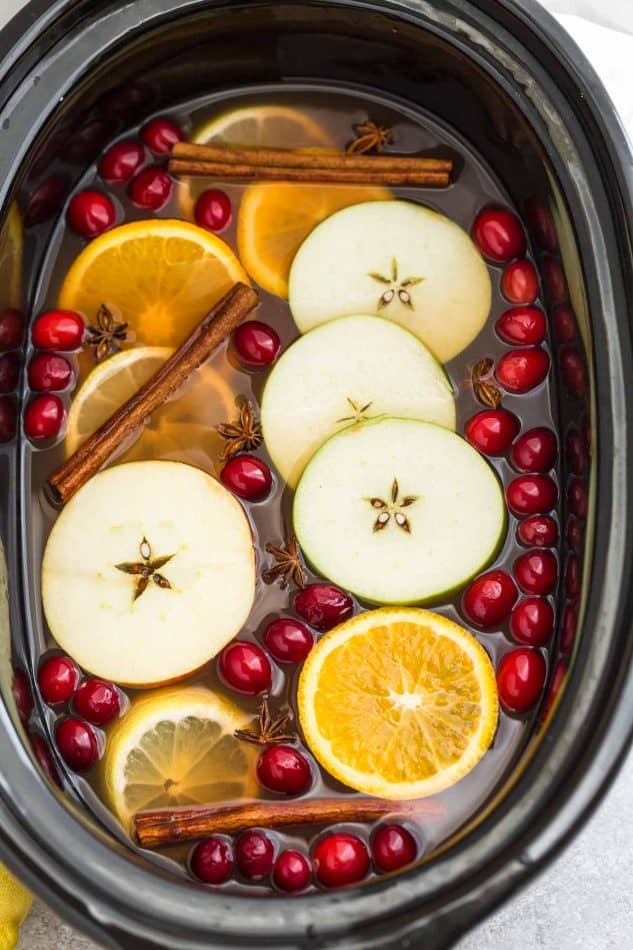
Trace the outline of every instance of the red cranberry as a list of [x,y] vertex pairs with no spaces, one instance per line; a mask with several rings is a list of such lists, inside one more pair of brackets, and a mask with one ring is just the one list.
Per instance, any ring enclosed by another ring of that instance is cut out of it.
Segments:
[[537,198],[531,198],[526,201],[525,208],[526,219],[537,243],[541,249],[552,252],[556,252],[559,246],[555,224],[551,213]]
[[524,648],[518,648],[505,655],[500,663],[497,673],[497,680],[500,699],[505,708],[512,712],[519,713],[525,712],[534,706],[539,699],[545,681],[546,669],[545,661],[540,653],[535,650]]
[[517,589],[511,577],[506,573],[500,570],[492,570],[477,577],[465,591],[463,599],[463,607],[466,614],[473,623],[485,629],[489,629],[497,626],[508,616],[518,596]]
[[267,876],[272,870],[274,859],[274,847],[272,841],[263,832],[255,831],[246,831],[240,835],[235,845],[235,858],[238,869],[246,877],[253,880],[261,879]]
[[546,377],[549,370],[550,362],[548,354],[543,350],[537,347],[530,349],[516,349],[504,354],[497,363],[496,372],[496,378],[505,389],[513,393],[525,393],[539,385]]
[[87,120],[81,127],[75,129],[65,145],[64,154],[64,159],[73,164],[84,165],[93,161],[101,150],[107,139],[111,137],[116,128],[115,123],[110,119],[95,119]]
[[312,783],[312,775],[309,763],[303,755],[290,746],[280,745],[274,745],[264,750],[259,757],[256,768],[257,776],[259,783],[269,790],[287,795],[300,795],[307,791]]
[[525,237],[522,225],[516,215],[504,208],[486,208],[477,215],[473,228],[473,237],[482,254],[491,260],[500,263],[504,263],[525,253],[526,245]]
[[564,305],[560,305],[553,308],[551,315],[552,325],[555,339],[560,344],[568,344],[574,342],[576,338],[576,323],[574,315],[568,306]]
[[578,596],[580,588],[579,565],[577,555],[571,554],[568,558],[565,571],[564,581],[565,593],[571,600]]
[[190,861],[190,867],[193,874],[204,883],[217,885],[224,883],[230,878],[233,867],[233,855],[230,843],[221,837],[211,836],[198,844],[193,851]]
[[15,437],[17,426],[17,407],[15,401],[7,396],[0,396],[0,443],[4,443],[9,441]]
[[518,476],[507,486],[506,495],[509,508],[516,515],[520,516],[546,513],[555,507],[557,500],[557,488],[555,482],[548,476],[538,474]]
[[25,226],[29,227],[37,225],[57,215],[61,210],[70,188],[70,183],[65,176],[55,174],[49,176],[41,182],[30,195],[24,215]]
[[568,545],[570,549],[576,552],[580,550],[582,542],[582,527],[580,521],[570,516],[567,523],[567,527],[566,536]]
[[546,257],[541,260],[541,270],[543,282],[545,289],[552,304],[561,304],[567,299],[567,286],[565,277],[560,264],[556,258]]
[[61,788],[61,785],[48,744],[40,735],[33,733],[29,737],[32,749],[35,757],[40,767],[49,780]]
[[508,450],[520,427],[519,421],[513,414],[503,409],[490,409],[477,412],[465,425],[465,435],[469,442],[481,452],[487,455],[494,456],[502,455]]
[[549,594],[554,589],[557,578],[557,560],[553,553],[547,549],[537,551],[529,551],[519,557],[515,563],[514,569],[516,580],[521,590],[527,593],[541,595]]
[[559,355],[559,364],[563,380],[571,393],[577,396],[581,396],[585,390],[585,373],[583,364],[580,355],[574,346],[564,348]]
[[41,314],[33,323],[31,334],[34,346],[40,349],[49,350],[71,351],[78,349],[81,345],[84,332],[84,321],[77,312],[65,310],[50,310]]
[[583,483],[580,479],[575,478],[570,480],[567,493],[568,503],[571,513],[581,520],[586,520],[588,509],[588,498],[586,490]]
[[545,427],[536,427],[525,432],[516,442],[512,450],[512,461],[515,467],[521,471],[532,473],[543,473],[549,471],[553,466],[556,458],[557,446],[557,440],[555,434],[549,429]]
[[548,692],[539,717],[543,720],[547,718],[562,687],[566,677],[567,671],[567,663],[563,657],[557,661],[551,680]]
[[68,702],[76,691],[80,678],[80,671],[76,664],[69,656],[57,655],[49,658],[40,666],[38,673],[38,684],[42,697],[47,704],[52,705]]
[[89,190],[84,190],[74,195],[69,204],[67,212],[68,223],[75,232],[85,238],[93,238],[111,228],[115,224],[116,213],[114,205],[110,198],[100,192]]
[[263,639],[272,656],[278,661],[284,663],[303,662],[314,645],[314,636],[303,623],[293,619],[282,617],[270,623],[266,628]]
[[146,146],[152,151],[158,154],[167,154],[171,152],[175,144],[184,138],[184,134],[180,126],[170,119],[166,117],[161,117],[153,120],[143,127],[141,134],[142,139]]
[[361,881],[367,874],[369,869],[369,855],[366,846],[362,840],[354,835],[346,833],[332,833],[321,839],[316,846],[313,853],[313,863],[318,881],[327,887],[337,887]]
[[584,473],[585,465],[585,455],[583,443],[580,433],[575,428],[570,428],[566,437],[566,458],[568,468],[571,474],[580,476]]
[[67,388],[72,380],[73,374],[71,365],[66,358],[58,354],[48,353],[38,353],[31,359],[28,369],[28,378],[31,389],[40,392],[60,391]]
[[561,651],[569,654],[574,644],[577,631],[578,617],[574,604],[567,603],[563,612],[561,627],[562,632],[561,639]]
[[266,655],[258,645],[245,641],[237,641],[226,647],[220,656],[219,667],[221,674],[230,687],[241,693],[254,695],[270,689],[272,681],[272,671],[270,663]]
[[327,631],[348,619],[353,614],[353,603],[351,597],[341,589],[333,585],[316,583],[309,585],[296,595],[294,603],[295,610],[306,622],[320,631]]
[[272,486],[272,476],[269,468],[266,463],[252,455],[240,455],[228,460],[222,469],[220,475],[221,480],[226,487],[236,495],[249,501],[260,501],[268,495]]
[[499,318],[496,324],[496,330],[501,339],[508,343],[526,346],[539,344],[545,339],[546,331],[546,325],[545,316],[541,310],[535,307],[527,306],[521,306],[506,310]]
[[24,327],[24,319],[22,314],[19,310],[13,309],[6,309],[0,313],[0,351],[6,351],[18,348],[22,342]]
[[150,88],[140,83],[127,83],[123,86],[118,86],[105,93],[99,100],[100,111],[106,114],[113,114],[129,121],[141,113],[152,98],[152,92]]
[[24,411],[24,431],[29,439],[36,440],[52,438],[58,435],[65,417],[64,405],[59,397],[53,394],[38,395],[29,402]]
[[558,526],[555,520],[548,516],[542,516],[534,515],[526,518],[519,523],[517,530],[517,536],[520,542],[526,546],[547,547],[553,547],[557,543],[558,537]]
[[261,321],[254,320],[243,323],[235,330],[232,340],[235,351],[240,362],[245,366],[251,369],[259,369],[269,366],[278,356],[281,346],[280,338],[274,329]]
[[118,716],[120,711],[120,698],[117,688],[111,683],[97,679],[86,679],[81,684],[74,695],[74,708],[80,716],[95,725],[102,726],[108,723]]
[[197,225],[215,233],[223,231],[230,223],[232,216],[232,208],[230,199],[226,193],[219,189],[210,189],[203,192],[196,201],[194,212],[194,217]]
[[544,646],[549,640],[553,632],[554,620],[554,611],[549,601],[539,597],[527,597],[518,602],[512,613],[510,619],[510,633],[516,641],[535,647]]
[[20,376],[21,362],[20,356],[16,353],[8,353],[0,356],[0,393],[5,394],[14,391],[18,384]]
[[291,893],[296,893],[304,890],[310,885],[312,873],[309,861],[302,852],[295,850],[288,850],[281,853],[275,863],[273,874],[273,882],[280,890]]
[[101,159],[99,166],[99,173],[106,182],[127,182],[141,166],[145,159],[145,151],[141,143],[134,139],[127,139],[115,143],[107,149]]
[[12,692],[21,720],[26,723],[30,717],[33,710],[34,704],[33,695],[29,681],[25,673],[22,670],[16,669],[13,671]]
[[374,862],[379,870],[386,872],[395,871],[413,862],[417,855],[417,844],[410,832],[402,826],[397,824],[390,824],[379,827],[372,838],[371,845]]
[[131,182],[128,190],[130,198],[136,206],[145,209],[157,210],[164,206],[170,198],[172,190],[172,180],[168,173],[157,166],[151,166],[140,171]]
[[518,305],[532,304],[536,299],[539,291],[537,274],[533,264],[529,260],[521,259],[513,262],[507,266],[503,273],[501,281],[501,290],[505,297],[511,302]]
[[95,765],[99,757],[99,743],[92,727],[82,720],[74,718],[66,718],[56,725],[55,736],[58,751],[65,762],[73,771],[80,772],[88,771]]

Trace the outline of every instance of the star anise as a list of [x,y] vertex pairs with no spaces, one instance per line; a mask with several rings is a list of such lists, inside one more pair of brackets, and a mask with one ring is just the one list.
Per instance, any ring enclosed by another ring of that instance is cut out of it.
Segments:
[[495,410],[501,405],[502,399],[502,395],[501,391],[494,381],[494,362],[491,358],[487,357],[475,363],[472,369],[469,385],[472,387],[475,397],[484,405]]
[[305,571],[300,559],[300,549],[295,537],[291,535],[286,539],[283,547],[278,546],[267,542],[265,549],[275,560],[275,564],[263,570],[262,576],[265,581],[270,583],[274,582],[277,578],[281,578],[281,588],[285,589],[291,581],[302,590],[305,586]]
[[244,400],[240,406],[239,417],[236,421],[216,426],[216,430],[226,441],[222,457],[223,462],[242,451],[255,449],[261,444],[262,438],[259,421],[255,419],[252,406],[249,400]]
[[116,322],[112,313],[106,305],[102,303],[96,317],[96,326],[87,326],[88,340],[88,345],[94,348],[94,355],[97,363],[101,362],[109,356],[121,350],[119,343],[126,340],[128,324]]
[[409,288],[415,286],[423,281],[425,277],[415,277],[411,276],[403,279],[399,279],[398,272],[398,264],[396,259],[392,257],[390,275],[389,277],[377,272],[371,272],[367,275],[375,281],[386,287],[378,299],[377,307],[379,310],[389,305],[397,295],[399,301],[410,309],[415,310]]
[[393,133],[391,128],[379,125],[372,120],[368,120],[354,126],[355,139],[347,145],[346,152],[349,154],[360,154],[373,152],[377,153],[381,151],[384,145],[391,144],[393,140]]
[[247,742],[260,745],[269,745],[294,741],[297,736],[288,730],[288,725],[292,714],[289,709],[275,717],[271,716],[267,700],[263,699],[259,712],[256,729],[239,729],[234,732],[235,737]]
[[385,529],[392,519],[399,528],[407,533],[411,533],[411,526],[409,520],[402,510],[414,504],[418,497],[413,495],[400,498],[398,480],[394,478],[390,494],[390,502],[378,497],[372,497],[367,499],[373,508],[379,511],[373,526],[374,533]]
[[159,587],[163,589],[171,589],[171,585],[168,579],[158,571],[173,558],[173,554],[156,558],[152,558],[151,546],[144,536],[139,546],[140,561],[132,562],[124,562],[117,564],[115,568],[125,573],[138,577],[133,598],[134,602],[142,595],[147,588],[151,579]]

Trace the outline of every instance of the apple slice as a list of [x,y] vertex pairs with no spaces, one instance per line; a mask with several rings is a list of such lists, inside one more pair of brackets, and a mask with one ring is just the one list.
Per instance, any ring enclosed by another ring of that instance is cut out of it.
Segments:
[[328,440],[308,464],[296,490],[293,512],[294,528],[305,555],[319,573],[368,602],[383,604],[439,603],[474,576],[493,558],[505,533],[506,513],[502,488],[493,469],[464,439],[444,428],[421,421],[390,418],[349,427]]
[[421,419],[453,429],[455,425],[455,407],[451,387],[441,366],[415,336],[390,321],[372,316],[351,316],[322,325],[299,339],[283,354],[271,372],[263,393],[261,423],[268,452],[283,478],[293,488],[313,453],[332,435],[358,419],[387,415]]
[[61,513],[48,539],[42,566],[42,597],[49,628],[60,646],[89,672],[125,685],[146,686],[177,680],[206,664],[240,629],[251,610],[255,589],[255,559],[250,525],[240,504],[218,481],[196,468],[176,462],[144,461],[119,465],[97,474],[73,497]]
[[338,211],[315,228],[300,247],[292,264],[289,280],[289,304],[298,328],[305,332],[326,321],[352,314],[378,314],[398,323],[414,332],[443,364],[457,355],[477,336],[488,316],[491,304],[491,282],[486,264],[468,234],[459,226],[443,215],[411,202],[394,200],[363,203]]

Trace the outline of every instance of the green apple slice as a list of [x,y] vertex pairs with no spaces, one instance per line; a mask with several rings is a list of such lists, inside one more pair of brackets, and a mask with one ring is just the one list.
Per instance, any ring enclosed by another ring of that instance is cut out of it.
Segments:
[[48,539],[42,566],[42,593],[45,615],[54,638],[87,671],[125,685],[146,686],[177,680],[200,668],[236,635],[249,615],[255,592],[255,560],[250,524],[239,502],[216,479],[189,465],[165,461],[144,461],[124,464],[103,471],[86,483],[63,509]]
[[358,315],[332,321],[317,328],[297,340],[280,358],[271,373],[264,389],[261,411],[261,423],[268,452],[285,481],[293,488],[313,454],[330,436],[360,418],[366,419],[384,415],[423,419],[451,429],[455,428],[455,406],[451,387],[441,366],[422,343],[411,333],[385,319]]
[[307,466],[296,490],[293,512],[294,528],[307,560],[325,577],[369,602],[383,604],[439,603],[468,581],[492,560],[505,533],[506,511],[501,485],[491,466],[461,437],[439,426],[421,421],[391,418],[351,426],[328,440]]
[[479,333],[489,314],[491,303],[491,281],[486,264],[468,234],[446,216],[411,202],[393,200],[363,203],[338,211],[315,228],[301,246],[294,259],[289,276],[289,305],[300,332],[307,332],[323,322],[354,313],[379,314],[409,329],[418,336],[443,364],[460,353]]

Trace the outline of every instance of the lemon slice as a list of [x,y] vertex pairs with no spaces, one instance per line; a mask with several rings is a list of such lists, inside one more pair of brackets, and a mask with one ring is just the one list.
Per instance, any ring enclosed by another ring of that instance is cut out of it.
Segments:
[[260,104],[241,107],[230,110],[212,118],[195,129],[191,140],[196,143],[207,143],[214,140],[230,144],[271,147],[282,145],[285,148],[298,148],[306,146],[327,146],[332,144],[332,140],[324,128],[308,114],[292,107],[269,104]]
[[253,768],[254,752],[249,746],[234,737],[235,730],[248,726],[251,716],[204,687],[162,689],[134,701],[130,709],[109,734],[103,766],[103,778],[109,803],[126,827],[136,812],[145,809],[233,800],[254,795],[257,787]]
[[298,698],[299,717],[306,741],[321,765],[336,778],[358,791],[389,799],[407,799],[430,796],[454,784],[475,766],[492,742],[498,719],[498,702],[495,675],[490,659],[478,641],[460,626],[435,613],[418,608],[383,608],[357,616],[324,636],[310,653],[300,676]]
[[2,288],[2,305],[8,307],[16,307],[20,305],[21,291],[21,280],[23,241],[23,232],[21,216],[17,206],[14,202],[10,207],[4,223],[0,231],[0,288]]

